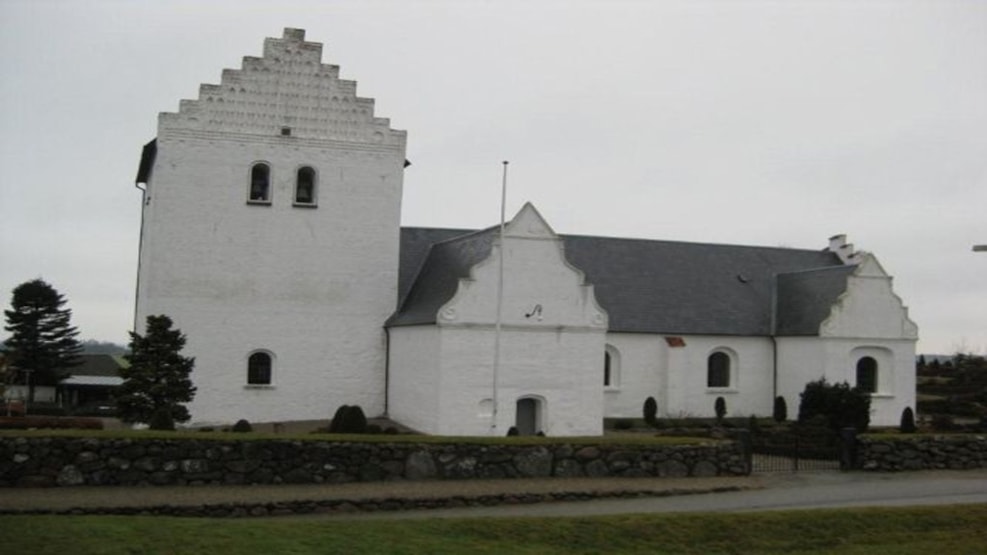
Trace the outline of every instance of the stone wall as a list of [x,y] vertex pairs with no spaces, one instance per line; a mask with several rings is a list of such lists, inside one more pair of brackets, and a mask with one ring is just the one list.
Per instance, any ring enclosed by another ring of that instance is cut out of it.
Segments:
[[932,436],[919,435],[890,438],[882,437],[857,437],[856,467],[864,470],[879,471],[892,471],[942,469],[964,469],[987,468],[987,435],[954,435]]
[[714,441],[698,445],[635,445],[552,443],[531,445],[499,444],[387,442],[373,443],[275,440],[149,439],[42,438],[0,437],[0,487],[229,484],[336,483],[363,481],[555,477],[669,477],[738,475],[750,473],[739,443]]

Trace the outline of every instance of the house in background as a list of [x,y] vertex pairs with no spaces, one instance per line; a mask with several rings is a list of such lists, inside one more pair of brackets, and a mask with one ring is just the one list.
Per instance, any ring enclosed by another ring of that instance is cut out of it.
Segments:
[[355,82],[339,79],[339,67],[322,63],[322,44],[305,41],[303,30],[286,29],[282,39],[266,38],[262,57],[245,57],[241,69],[224,71],[219,85],[201,85],[198,100],[182,100],[178,112],[160,114],[157,137],[144,147],[136,183],[143,186],[143,212],[135,326],[140,333],[147,315],[167,314],[189,338],[185,352],[197,360],[192,378],[199,391],[190,406],[194,422],[271,421],[327,418],[340,404],[359,405],[370,415],[385,415],[426,433],[457,435],[503,435],[510,427],[557,436],[600,434],[604,417],[639,417],[645,398],[656,397],[661,415],[712,416],[715,398],[723,396],[732,415],[769,415],[776,395],[795,405],[806,382],[825,377],[871,390],[874,424],[892,425],[915,399],[914,349],[918,331],[892,287],[892,279],[871,254],[855,252],[840,234],[823,249],[808,250],[558,235],[529,203],[500,232],[400,227],[406,134],[374,114],[374,101],[356,96]]
[[115,413],[115,401],[112,395],[123,382],[120,371],[128,366],[128,362],[120,355],[98,354],[84,354],[80,356],[82,363],[71,370],[71,376],[58,383],[57,390],[57,398],[63,407],[74,413],[80,412],[111,415]]

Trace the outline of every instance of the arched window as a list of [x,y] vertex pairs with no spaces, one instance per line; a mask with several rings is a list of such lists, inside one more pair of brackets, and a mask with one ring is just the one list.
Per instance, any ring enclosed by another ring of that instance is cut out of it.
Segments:
[[729,355],[723,352],[714,352],[708,357],[707,366],[707,387],[712,388],[725,388],[730,387],[730,369],[731,361]]
[[604,358],[603,377],[604,387],[612,389],[619,387],[620,383],[620,358],[619,353],[616,348],[609,344],[605,346]]
[[878,384],[878,364],[876,360],[868,355],[859,359],[856,366],[856,386],[861,389],[869,393],[876,393]]
[[248,385],[270,385],[272,376],[272,359],[271,355],[265,352],[255,352],[248,358],[247,381]]
[[256,163],[251,168],[249,196],[249,201],[259,203],[270,203],[270,167],[264,163]]
[[301,168],[297,171],[294,203],[302,205],[314,205],[316,202],[316,174],[313,168],[307,166]]

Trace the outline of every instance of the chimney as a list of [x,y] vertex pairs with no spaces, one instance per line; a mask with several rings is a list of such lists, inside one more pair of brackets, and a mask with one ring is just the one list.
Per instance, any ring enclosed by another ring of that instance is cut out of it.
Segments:
[[846,243],[846,234],[838,234],[829,238],[829,245],[827,250],[837,255],[844,264],[856,264],[860,262],[859,258],[854,251],[853,245]]

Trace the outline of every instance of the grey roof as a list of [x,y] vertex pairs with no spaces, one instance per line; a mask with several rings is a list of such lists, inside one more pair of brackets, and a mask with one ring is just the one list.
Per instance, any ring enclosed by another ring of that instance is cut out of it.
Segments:
[[841,266],[778,275],[777,298],[777,335],[818,335],[819,326],[829,315],[830,309],[837,299],[846,290],[847,278],[853,270],[854,266]]
[[[776,275],[833,267],[847,271],[837,256],[827,251],[562,235],[567,261],[585,273],[587,283],[594,285],[597,301],[609,314],[609,331],[679,334],[739,335],[772,336],[773,295]],[[459,279],[468,276],[470,267],[487,257],[496,228],[475,232],[443,229],[403,228],[402,233],[401,300],[398,311],[388,320],[388,325],[434,324],[437,310],[455,294]],[[832,295],[836,282],[826,281],[827,292],[812,297],[812,302],[800,303],[798,288],[788,288],[785,302],[787,322],[796,320],[799,333],[808,328],[821,303]],[[422,245],[431,239],[437,240],[430,250]],[[789,279],[787,285],[799,280]]]

